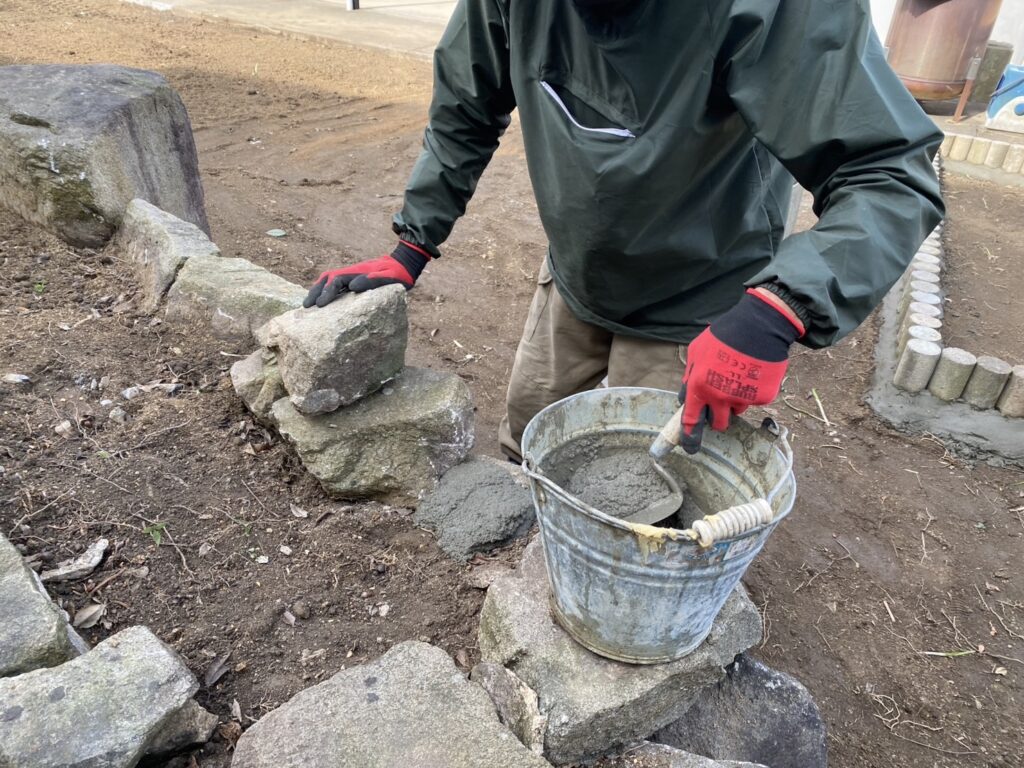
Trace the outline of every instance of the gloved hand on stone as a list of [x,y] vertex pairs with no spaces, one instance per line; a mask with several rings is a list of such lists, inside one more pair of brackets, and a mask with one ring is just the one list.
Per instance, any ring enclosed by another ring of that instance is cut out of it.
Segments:
[[794,312],[779,298],[764,289],[749,289],[738,304],[718,318],[689,345],[680,400],[684,405],[682,445],[687,454],[699,451],[705,422],[715,430],[726,430],[733,414],[741,415],[750,405],[766,405],[777,397],[787,370],[789,348],[806,330]]
[[318,306],[323,307],[345,292],[361,292],[386,285],[400,283],[410,290],[431,258],[425,250],[401,240],[391,254],[350,266],[323,272],[311,288],[303,303],[304,307]]

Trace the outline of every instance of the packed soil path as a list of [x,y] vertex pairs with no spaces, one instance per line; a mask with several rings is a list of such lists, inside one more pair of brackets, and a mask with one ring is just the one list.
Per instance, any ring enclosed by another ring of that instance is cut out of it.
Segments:
[[1024,272],[1024,189],[946,173],[945,194],[948,210],[948,225],[944,233],[946,261],[942,284],[947,302],[943,331],[944,345],[964,348],[976,354],[1000,357],[1013,365],[1024,364],[1024,302],[1020,301]]
[[[226,369],[243,350],[140,314],[127,267],[116,252],[74,251],[7,214],[0,214],[0,359],[3,369],[33,376],[30,389],[0,388],[0,525],[27,554],[47,562],[79,553],[101,534],[114,542],[114,552],[91,579],[57,589],[57,597],[71,612],[94,600],[108,606],[103,621],[85,633],[92,642],[132,624],[145,623],[180,652],[205,684],[199,699],[227,723],[213,743],[189,758],[196,766],[225,768],[237,733],[299,690],[408,638],[426,638],[449,651],[464,668],[474,662],[481,563],[455,564],[409,522],[408,510],[329,501],[278,438],[253,424],[231,391]],[[799,489],[797,505],[745,578],[766,627],[758,656],[807,684],[828,722],[832,764],[841,768],[1019,766],[1024,665],[1024,472],[952,455],[936,439],[891,432],[861,402],[872,371],[873,322],[829,351],[796,350],[783,396],[769,412],[793,431]],[[247,257],[296,282],[307,283],[323,268],[386,252],[394,242],[388,225],[418,151],[430,90],[429,63],[180,17],[108,0],[0,0],[0,64],[38,62],[113,62],[162,71],[180,91],[194,122],[214,239],[226,255]],[[518,130],[513,125],[444,253],[411,294],[410,363],[454,371],[468,380],[477,404],[477,451],[497,455],[496,430],[514,350],[545,244],[529,188]],[[173,398],[155,392],[125,405],[132,420],[123,426],[108,420],[102,401],[130,385],[155,380],[184,385]],[[495,555],[499,563],[516,561],[518,547]],[[73,424],[69,437],[53,431],[65,419]],[[279,241],[263,234],[273,227],[289,232]]]

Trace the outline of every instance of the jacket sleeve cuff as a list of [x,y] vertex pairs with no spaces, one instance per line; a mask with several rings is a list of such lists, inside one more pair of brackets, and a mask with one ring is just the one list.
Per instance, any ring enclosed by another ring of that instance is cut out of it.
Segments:
[[803,325],[805,330],[811,329],[811,316],[807,308],[798,301],[793,294],[780,284],[773,282],[765,282],[752,287],[761,288],[773,294],[783,301],[794,313]]
[[392,230],[403,242],[424,254],[429,258],[434,259],[439,258],[441,254],[437,247],[418,234],[414,229],[410,227],[396,215],[392,223]]

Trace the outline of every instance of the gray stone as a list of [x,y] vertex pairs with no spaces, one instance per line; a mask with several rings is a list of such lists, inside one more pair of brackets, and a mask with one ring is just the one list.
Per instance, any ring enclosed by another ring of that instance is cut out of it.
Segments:
[[24,563],[21,555],[7,539],[0,535],[0,677],[16,675],[40,668],[58,665],[75,656],[75,652],[70,643],[66,621],[58,607],[51,601],[39,583],[35,574]]
[[201,746],[211,739],[219,721],[218,716],[208,711],[191,699],[179,710],[172,715],[150,742],[144,755],[149,758],[160,758]]
[[416,524],[434,531],[438,537],[438,543],[447,554],[459,560],[466,560],[474,553],[489,550],[528,533],[536,517],[529,486],[520,468],[508,462],[485,457],[471,459],[451,469],[442,477],[436,488],[423,499],[414,516]]
[[178,656],[144,627],[133,627],[108,638],[88,653],[53,669],[40,669],[0,682],[0,765],[22,768],[129,768],[137,763],[150,743],[198,689],[198,683]]
[[256,334],[259,342],[277,353],[281,377],[295,407],[304,414],[326,413],[351,404],[376,391],[400,372],[404,364],[408,333],[405,287],[399,284],[360,293],[347,293],[323,308],[297,309],[274,318]]
[[714,760],[665,745],[648,742],[642,742],[624,751],[621,755],[605,758],[596,762],[591,768],[765,768],[749,762],[723,761]]
[[268,350],[260,349],[245,358],[234,363],[229,371],[234,389],[260,423],[270,424],[270,409],[275,401],[287,395],[279,370],[276,356]]
[[468,387],[457,375],[424,369],[407,368],[389,386],[354,405],[321,416],[304,416],[285,397],[274,403],[271,415],[280,432],[291,441],[305,466],[331,495],[342,498],[376,498],[398,504],[413,503],[434,486],[438,477],[464,459],[473,443],[473,407]]
[[109,545],[109,541],[104,538],[100,538],[86,549],[80,556],[59,562],[53,569],[44,570],[40,574],[40,580],[45,583],[77,580],[89,575],[99,566]]
[[481,662],[474,667],[471,673],[471,680],[485,689],[494,704],[501,722],[512,731],[523,744],[536,754],[543,754],[547,717],[540,713],[538,695],[513,673],[501,665],[491,662]]
[[478,642],[483,660],[504,664],[539,695],[541,713],[549,717],[544,746],[547,759],[556,764],[578,761],[635,741],[678,719],[708,686],[723,678],[725,666],[761,638],[760,616],[740,585],[725,603],[707,640],[688,656],[672,662],[654,665],[629,665],[597,656],[579,645],[553,621],[548,607],[549,589],[539,539],[528,546],[516,575],[496,579],[489,589],[481,614]]
[[0,202],[26,219],[45,226],[75,246],[101,247],[113,234],[132,198],[144,199],[208,232],[195,146],[187,112],[178,95],[160,74],[112,65],[69,66],[57,65],[19,65],[0,67]]
[[281,707],[263,717],[243,735],[236,747],[232,768],[475,768],[490,766],[505,768],[541,768],[550,765],[524,747],[499,721],[485,690],[465,679],[446,652],[424,643],[407,642],[397,645],[377,661],[338,673],[327,681],[303,691]]
[[194,256],[218,257],[220,252],[203,231],[193,224],[184,221],[141,199],[134,199],[129,203],[120,228],[114,239],[114,247],[130,261],[143,291],[142,310],[148,313],[155,312],[178,272],[188,258]]
[[275,316],[300,306],[307,291],[244,259],[195,255],[187,259],[167,295],[167,320],[172,321],[198,322],[209,326],[217,337],[246,341],[253,339],[255,331]]
[[772,768],[827,768],[826,727],[812,697],[805,687],[792,677],[771,669],[746,655],[741,655],[727,671],[727,678],[705,692],[682,718],[656,733],[653,740],[686,750],[720,759],[745,760],[768,765]]

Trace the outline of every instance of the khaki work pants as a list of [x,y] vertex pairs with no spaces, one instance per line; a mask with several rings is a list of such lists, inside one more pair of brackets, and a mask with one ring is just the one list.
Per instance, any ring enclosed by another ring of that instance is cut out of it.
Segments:
[[515,358],[507,394],[507,411],[499,429],[499,439],[503,453],[512,459],[521,460],[520,441],[525,428],[534,415],[549,405],[573,394],[595,388],[607,375],[609,386],[640,386],[675,391],[680,387],[685,365],[685,345],[621,335],[581,321],[572,313],[555,288],[545,259],[538,276],[537,286]]

